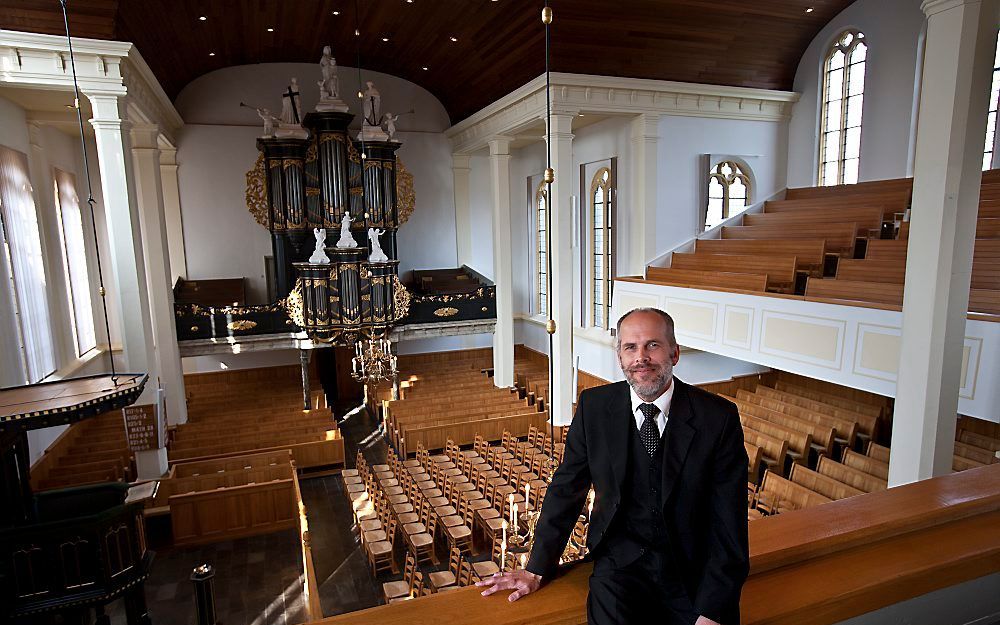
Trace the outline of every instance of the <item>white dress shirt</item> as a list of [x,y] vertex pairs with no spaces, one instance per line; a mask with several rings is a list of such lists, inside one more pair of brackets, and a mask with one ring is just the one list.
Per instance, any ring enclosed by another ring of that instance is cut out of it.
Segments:
[[646,402],[637,395],[635,391],[631,386],[629,387],[634,418],[636,423],[637,429],[641,430],[643,422],[645,421],[645,416],[639,408],[640,404],[647,403],[651,403],[657,406],[660,411],[655,418],[656,425],[660,436],[662,436],[665,428],[675,386],[671,378],[671,383],[667,390],[652,402]]

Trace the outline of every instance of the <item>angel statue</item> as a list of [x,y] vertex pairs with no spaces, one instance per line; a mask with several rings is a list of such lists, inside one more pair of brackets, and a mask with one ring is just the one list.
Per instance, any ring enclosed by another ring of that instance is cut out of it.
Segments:
[[326,229],[324,228],[314,228],[315,244],[314,252],[309,259],[309,264],[326,264],[330,262],[325,251]]
[[340,237],[336,245],[337,249],[346,248],[354,248],[358,247],[358,243],[353,237],[350,230],[350,226],[352,222],[349,212],[345,211],[341,221]]
[[387,134],[388,134],[388,141],[393,142],[398,142],[395,137],[396,131],[396,123],[401,115],[394,115],[388,111],[383,116]]
[[379,237],[386,231],[383,229],[368,228],[368,235],[371,246],[371,252],[368,261],[373,263],[387,262],[389,259],[380,246]]

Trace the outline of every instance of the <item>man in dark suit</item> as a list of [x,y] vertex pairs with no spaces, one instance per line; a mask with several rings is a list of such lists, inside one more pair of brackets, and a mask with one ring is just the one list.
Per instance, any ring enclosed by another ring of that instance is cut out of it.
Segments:
[[555,573],[561,555],[592,483],[596,494],[586,542],[594,562],[588,601],[588,621],[593,625],[655,623],[738,625],[740,592],[749,571],[745,483],[748,463],[737,408],[730,402],[677,380],[672,375],[680,354],[669,314],[657,309],[645,308],[626,313],[619,320],[615,347],[626,381],[589,389],[580,395],[577,412],[567,434],[564,459],[547,490],[526,569],[496,575],[480,582],[485,596],[501,590],[513,590],[508,599],[513,601],[536,590]]

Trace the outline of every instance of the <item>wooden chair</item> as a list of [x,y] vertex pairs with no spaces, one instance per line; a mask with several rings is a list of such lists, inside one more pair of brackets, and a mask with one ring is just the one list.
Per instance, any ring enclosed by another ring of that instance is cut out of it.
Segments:
[[431,587],[435,592],[439,592],[446,587],[459,586],[461,566],[463,558],[461,552],[457,549],[451,549],[449,558],[448,569],[444,571],[430,572],[427,577],[429,583]]
[[382,583],[384,603],[389,603],[393,600],[410,596],[413,588],[414,576],[416,569],[416,561],[411,553],[407,553],[405,560],[402,580],[393,581]]
[[377,577],[380,572],[388,571],[392,573],[396,573],[396,565],[393,552],[396,526],[394,521],[391,520],[386,531],[378,530],[385,538],[384,539],[371,542],[363,543],[367,552],[373,576]]

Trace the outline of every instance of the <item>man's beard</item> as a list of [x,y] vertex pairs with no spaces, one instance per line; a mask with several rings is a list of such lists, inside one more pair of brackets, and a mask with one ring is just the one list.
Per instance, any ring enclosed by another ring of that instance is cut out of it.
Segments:
[[640,397],[648,397],[659,396],[662,391],[666,389],[672,376],[672,366],[660,366],[656,376],[648,382],[642,382],[636,377],[630,368],[624,368],[623,372],[627,380],[630,385]]

